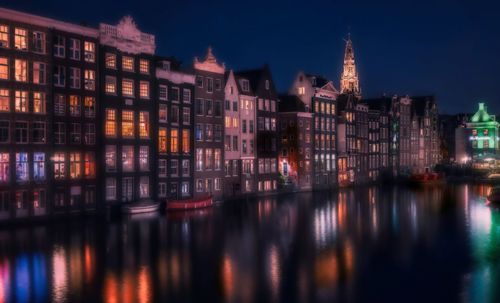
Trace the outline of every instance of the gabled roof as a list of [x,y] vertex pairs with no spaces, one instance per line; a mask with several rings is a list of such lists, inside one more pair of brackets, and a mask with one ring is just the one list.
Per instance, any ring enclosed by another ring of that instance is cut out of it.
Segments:
[[261,78],[264,72],[264,68],[259,68],[261,69],[255,69],[239,71],[235,72],[235,75],[237,79],[245,79],[249,81],[250,83],[250,88],[252,91],[256,91],[258,87],[259,83],[259,81]]
[[382,112],[386,112],[390,111],[392,102],[392,98],[384,96],[379,98],[363,99],[363,101],[367,104],[368,104],[370,110],[377,110]]
[[[234,75],[239,93],[245,95],[252,95],[254,94],[254,90],[252,87],[252,82],[244,75],[239,74],[236,72],[234,72]],[[244,91],[242,88],[242,81],[240,80],[248,80],[249,82],[249,89],[248,91]]]
[[424,116],[427,105],[429,105],[430,109],[435,102],[435,100],[434,96],[418,96],[416,97],[411,97],[412,103],[412,112],[418,116]]
[[280,99],[278,110],[279,108],[279,112],[309,112],[306,110],[306,106],[304,103],[298,96],[285,94],[286,95],[280,95],[279,97],[279,101]]

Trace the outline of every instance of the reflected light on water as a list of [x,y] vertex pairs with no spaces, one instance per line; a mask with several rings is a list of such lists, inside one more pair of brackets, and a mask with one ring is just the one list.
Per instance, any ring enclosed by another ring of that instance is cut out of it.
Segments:
[[279,252],[276,246],[272,245],[269,250],[268,255],[268,262],[267,266],[268,270],[268,276],[270,284],[271,292],[273,298],[277,298],[279,294],[280,282],[280,259]]
[[112,273],[108,273],[106,276],[104,283],[104,301],[107,303],[117,303],[119,302],[118,297],[118,284],[116,278]]
[[52,291],[52,298],[54,302],[64,302],[65,300],[68,289],[68,276],[66,264],[66,252],[63,246],[55,246],[53,251],[52,260],[52,282],[53,286]]
[[4,303],[9,301],[10,295],[9,291],[10,289],[10,271],[8,259],[4,261],[0,262],[0,303]]
[[151,302],[152,293],[151,292],[151,281],[149,267],[145,266],[142,266],[139,272],[139,283],[138,287],[139,291],[139,302],[142,303],[147,303]]
[[232,301],[232,299],[234,295],[234,275],[233,266],[231,258],[227,255],[224,255],[222,266],[222,275],[223,281],[222,281],[224,293],[227,300],[228,301]]

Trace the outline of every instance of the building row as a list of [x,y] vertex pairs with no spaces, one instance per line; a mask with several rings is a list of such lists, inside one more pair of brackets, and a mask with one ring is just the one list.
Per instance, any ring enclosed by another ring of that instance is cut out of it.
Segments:
[[183,66],[176,58],[156,54],[156,36],[139,30],[131,17],[126,16],[116,25],[101,23],[96,29],[6,9],[0,8],[0,220],[92,211],[118,207],[126,203],[145,200],[166,201],[212,197],[218,200],[287,189],[296,190],[328,189],[340,185],[377,181],[384,173],[391,176],[430,170],[437,161],[437,109],[434,97],[362,99],[351,39],[347,40],[340,90],[326,77],[299,72],[287,93],[279,96],[268,66],[240,71],[229,69],[215,57],[210,47],[203,59],[195,58],[191,66]]

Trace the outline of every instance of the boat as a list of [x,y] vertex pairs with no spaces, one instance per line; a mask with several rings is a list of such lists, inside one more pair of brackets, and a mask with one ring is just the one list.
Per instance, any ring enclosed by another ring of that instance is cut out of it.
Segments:
[[141,201],[128,204],[123,206],[122,209],[122,213],[127,214],[141,214],[146,213],[157,212],[158,211],[160,207],[160,203],[152,200],[143,200],[145,201]]
[[212,196],[207,196],[202,198],[194,199],[175,200],[169,201],[167,203],[166,208],[168,211],[181,210],[188,210],[205,208],[213,206],[213,200]]
[[500,186],[495,186],[487,197],[487,205],[491,205],[500,206]]
[[443,175],[435,172],[428,172],[426,173],[412,174],[409,179],[410,183],[421,184],[434,184],[439,183],[444,181],[444,179]]

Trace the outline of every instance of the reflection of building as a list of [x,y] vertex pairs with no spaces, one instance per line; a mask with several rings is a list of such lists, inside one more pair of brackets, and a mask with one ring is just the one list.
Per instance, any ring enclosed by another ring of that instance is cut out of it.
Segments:
[[466,133],[471,150],[471,155],[475,168],[491,168],[491,166],[498,162],[499,146],[499,131],[500,123],[497,121],[495,116],[488,113],[484,103],[479,103],[478,111],[474,114],[466,125],[467,130]]

